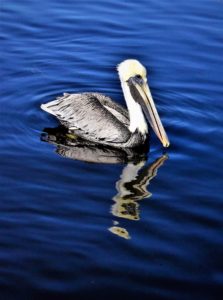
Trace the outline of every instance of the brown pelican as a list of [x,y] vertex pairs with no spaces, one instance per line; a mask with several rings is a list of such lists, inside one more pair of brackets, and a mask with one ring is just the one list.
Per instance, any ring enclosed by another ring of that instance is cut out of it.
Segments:
[[162,143],[164,147],[169,147],[169,141],[158,114],[149,88],[147,83],[146,68],[138,61],[131,58],[120,63],[117,68],[128,111],[120,105],[116,103],[109,97],[99,93],[65,94],[53,101],[41,105],[42,109],[58,118],[62,125],[68,128],[69,132],[91,142],[121,148],[133,148],[144,144],[148,136],[148,127],[144,117],[146,117],[150,125]]

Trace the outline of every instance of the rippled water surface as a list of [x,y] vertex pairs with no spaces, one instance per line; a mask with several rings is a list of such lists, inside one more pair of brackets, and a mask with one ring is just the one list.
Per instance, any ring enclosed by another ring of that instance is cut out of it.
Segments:
[[[1,157],[0,246],[0,292],[2,299],[39,299],[44,296],[50,299],[124,299],[218,299],[223,285],[223,217],[222,158],[223,134],[222,130],[223,92],[223,0],[175,0],[109,1],[41,0],[1,0],[1,60],[0,145]],[[40,110],[40,105],[65,92],[96,91],[107,94],[124,105],[124,101],[115,67],[119,62],[127,58],[138,58],[148,69],[149,85],[172,144],[165,154],[156,136],[152,135],[150,151],[147,157],[139,156],[127,163],[126,153],[101,152],[97,149],[84,149],[44,142],[43,129],[57,127],[57,120]],[[96,159],[101,163],[82,162],[81,157],[92,162]],[[108,157],[113,159],[112,163],[102,161]]]

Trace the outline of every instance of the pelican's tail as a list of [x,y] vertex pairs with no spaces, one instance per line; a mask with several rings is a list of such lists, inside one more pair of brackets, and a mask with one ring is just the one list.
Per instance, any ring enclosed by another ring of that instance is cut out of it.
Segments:
[[63,96],[57,97],[57,99],[44,104],[41,104],[41,109],[53,115],[57,116],[58,109],[56,108],[58,108],[58,104],[60,104],[61,100],[62,100],[70,95],[71,94],[65,93],[64,92]]

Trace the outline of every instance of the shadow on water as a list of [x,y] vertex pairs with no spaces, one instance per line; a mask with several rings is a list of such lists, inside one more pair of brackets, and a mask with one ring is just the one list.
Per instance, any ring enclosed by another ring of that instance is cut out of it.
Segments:
[[[147,189],[150,182],[157,174],[158,169],[161,167],[168,158],[167,154],[164,154],[149,164],[147,162],[147,156],[149,150],[147,146],[141,147],[137,149],[117,149],[101,145],[95,144],[68,133],[64,127],[60,126],[55,128],[45,128],[41,136],[42,141],[47,142],[56,146],[56,153],[64,157],[85,162],[92,163],[119,164],[125,164],[123,168],[119,179],[116,183],[116,189],[118,193],[112,198],[114,202],[111,208],[111,212],[115,217],[122,218],[134,221],[140,220],[139,201],[146,198],[150,198],[152,195]],[[130,235],[125,228],[118,226],[119,222],[114,220],[114,224],[108,230],[114,234],[126,239],[131,239]]]

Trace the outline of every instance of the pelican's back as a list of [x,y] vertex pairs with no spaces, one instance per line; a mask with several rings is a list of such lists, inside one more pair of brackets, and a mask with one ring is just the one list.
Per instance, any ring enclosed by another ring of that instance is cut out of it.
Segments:
[[109,97],[96,93],[84,93],[82,94],[64,94],[64,96],[60,97],[55,100],[42,105],[41,108],[51,114],[57,117],[62,124],[68,128],[70,132],[73,132],[81,137],[97,143],[103,142],[103,144],[107,144],[126,143],[129,139],[131,135],[130,131],[128,129],[129,120],[127,111],[121,106],[113,102]]

